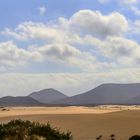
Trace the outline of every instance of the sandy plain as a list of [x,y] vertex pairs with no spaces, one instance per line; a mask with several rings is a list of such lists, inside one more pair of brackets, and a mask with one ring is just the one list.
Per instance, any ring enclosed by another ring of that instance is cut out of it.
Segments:
[[45,123],[50,122],[54,127],[58,127],[59,128],[63,131],[67,131],[68,130],[72,132],[74,139],[75,140],[95,140],[97,136],[102,135],[103,135],[103,140],[108,140],[108,136],[111,134],[115,134],[117,136],[117,140],[128,140],[129,137],[136,134],[140,134],[140,106],[117,106],[119,105],[111,106],[113,105],[108,106],[104,105],[106,106],[86,107],[74,107],[76,106],[68,107],[9,107],[1,108],[0,111],[0,123],[4,123],[13,119],[21,119],[34,121],[38,121],[41,123]]

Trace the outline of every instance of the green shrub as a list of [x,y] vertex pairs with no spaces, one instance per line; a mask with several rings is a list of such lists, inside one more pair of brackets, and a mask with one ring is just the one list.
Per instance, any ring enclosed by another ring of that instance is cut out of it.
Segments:
[[13,120],[6,124],[1,124],[0,127],[0,140],[72,140],[72,136],[70,132],[64,133],[65,132],[60,132],[60,130],[56,128],[52,128],[49,123],[45,125],[46,124],[42,124],[34,122],[18,120]]

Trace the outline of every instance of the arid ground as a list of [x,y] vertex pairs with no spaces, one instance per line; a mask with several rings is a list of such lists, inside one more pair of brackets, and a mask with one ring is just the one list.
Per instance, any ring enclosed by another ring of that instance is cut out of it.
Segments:
[[138,106],[100,106],[96,107],[6,107],[7,110],[1,108],[0,115],[0,121],[1,123],[6,122],[12,119],[22,119],[34,121],[38,121],[42,123],[45,123],[50,122],[55,128],[55,126],[61,128],[61,130],[63,130],[67,131],[67,130],[71,131],[74,137],[74,140],[95,140],[97,136],[102,135],[103,135],[105,140],[107,140],[107,139],[110,134],[114,134],[117,136],[117,140],[126,140],[131,136],[136,134],[140,134],[140,107]]

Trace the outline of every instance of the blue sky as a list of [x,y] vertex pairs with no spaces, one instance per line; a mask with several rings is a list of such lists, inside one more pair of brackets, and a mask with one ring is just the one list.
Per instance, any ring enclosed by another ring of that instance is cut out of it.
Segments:
[[[0,77],[0,88],[4,95],[23,95],[35,90],[39,90],[43,88],[55,88],[68,94],[73,95],[87,90],[105,82],[119,82],[123,83],[134,82],[139,82],[140,74],[139,63],[140,65],[140,4],[139,0],[61,0],[57,1],[51,0],[26,0],[22,1],[16,0],[8,1],[10,0],[1,0],[0,3]],[[57,84],[53,83],[57,80]],[[10,77],[13,80],[9,80]],[[39,85],[37,81],[40,81]]]
[[[82,9],[86,9],[97,10],[101,11],[103,14],[107,14],[114,11],[118,11],[124,14],[128,17],[134,19],[138,18],[137,17],[133,12],[128,9],[127,9],[126,5],[118,5],[118,3],[114,0],[111,1],[113,2],[107,2],[109,3],[102,4],[97,0],[96,1],[92,0],[72,0],[68,1],[64,0],[57,1],[51,0],[33,0],[27,1],[29,0],[22,1],[14,0],[11,2],[8,1],[10,0],[2,0],[0,4],[0,11],[1,23],[0,27],[3,28],[7,26],[8,27],[13,27],[22,22],[27,21],[46,22],[49,20],[57,20],[55,19],[61,16],[64,17],[69,17],[76,12]],[[40,16],[38,9],[38,8],[42,6],[45,6],[47,10],[47,11],[44,16]],[[137,6],[138,7],[139,7],[138,3]]]

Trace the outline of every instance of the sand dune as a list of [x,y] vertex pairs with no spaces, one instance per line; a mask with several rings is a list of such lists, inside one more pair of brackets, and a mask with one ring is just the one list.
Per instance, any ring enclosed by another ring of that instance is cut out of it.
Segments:
[[125,110],[140,110],[140,106],[127,106],[111,105],[101,105],[103,106],[87,107],[80,106],[78,107],[73,106],[67,107],[6,107],[7,111],[3,111],[3,108],[0,109],[0,117],[12,116],[21,115],[29,115],[46,114],[100,114],[113,112]]
[[99,135],[104,135],[105,140],[108,136],[113,133],[117,135],[118,139],[116,140],[127,140],[129,136],[136,134],[140,134],[140,109],[139,107],[131,106],[100,106],[98,107],[90,107],[92,108],[84,107],[67,107],[61,108],[57,107],[49,108],[39,107],[35,108],[31,107],[27,108],[22,107],[18,108],[10,108],[9,107],[10,111],[1,111],[0,114],[0,121],[2,122],[6,122],[12,119],[26,119],[34,121],[38,121],[42,123],[47,123],[48,121],[54,126],[60,127],[63,130],[69,130],[73,133],[74,139],[75,140],[93,140]]
[[99,114],[113,112],[121,110],[119,109],[121,108],[117,108],[103,107],[104,106],[100,107],[77,107],[71,106],[73,107],[6,107],[7,111],[2,111],[3,109],[0,111],[0,117],[12,116],[21,115],[32,115],[43,114],[41,115],[46,114]]

